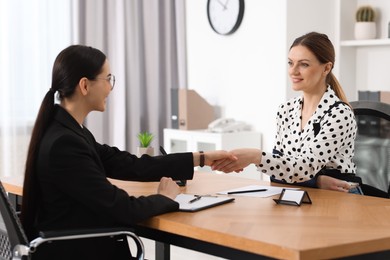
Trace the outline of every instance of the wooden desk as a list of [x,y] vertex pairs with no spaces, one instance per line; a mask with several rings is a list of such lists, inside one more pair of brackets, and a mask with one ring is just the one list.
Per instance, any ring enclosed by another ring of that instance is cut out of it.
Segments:
[[6,191],[14,195],[22,196],[23,192],[23,176],[17,176],[13,177],[1,177],[1,181]]
[[10,200],[11,205],[13,205],[16,211],[20,211],[21,209],[20,204],[21,206],[22,201],[23,187],[23,176],[14,176],[12,177],[2,177],[0,178],[5,190],[8,192],[9,202]]
[[[160,242],[180,246],[231,259],[262,259],[272,258],[285,259],[331,259],[352,256],[373,258],[371,253],[385,255],[383,259],[390,259],[390,200],[316,189],[307,189],[313,204],[298,207],[294,206],[278,205],[270,198],[256,198],[236,196],[235,202],[219,206],[194,213],[178,212],[170,213],[154,217],[139,224],[136,231],[140,236],[153,239]],[[194,194],[211,194],[220,191],[252,184],[268,185],[270,183],[235,177],[231,175],[220,175],[201,172],[196,172],[194,180],[187,182],[187,186],[183,188],[183,192]],[[155,193],[158,183],[125,182],[116,180],[112,183],[134,195],[146,195]],[[13,186],[5,185],[6,189]],[[4,185],[7,180],[2,180]]]

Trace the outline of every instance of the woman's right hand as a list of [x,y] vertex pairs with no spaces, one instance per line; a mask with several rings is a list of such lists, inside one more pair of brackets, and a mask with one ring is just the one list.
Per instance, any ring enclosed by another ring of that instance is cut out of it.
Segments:
[[176,182],[171,179],[173,178],[163,177],[162,177],[157,191],[159,195],[160,194],[170,198],[171,198],[173,201],[180,192],[180,188],[176,183]]

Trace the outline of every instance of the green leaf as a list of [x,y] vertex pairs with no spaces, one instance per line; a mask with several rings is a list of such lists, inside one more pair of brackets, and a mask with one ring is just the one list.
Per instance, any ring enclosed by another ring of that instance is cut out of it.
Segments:
[[152,141],[154,137],[153,134],[152,134],[148,132],[142,132],[138,134],[138,137],[140,144],[141,147],[148,147]]

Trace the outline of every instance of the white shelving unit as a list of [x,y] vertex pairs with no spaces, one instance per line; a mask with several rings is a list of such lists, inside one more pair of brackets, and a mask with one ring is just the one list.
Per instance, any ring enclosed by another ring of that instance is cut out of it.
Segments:
[[[390,1],[386,0],[338,0],[336,3],[336,40],[335,45],[337,58],[335,71],[338,78],[346,93],[349,100],[357,100],[357,95],[359,90],[366,91],[376,91],[381,90],[386,91],[390,91],[390,74],[387,69],[390,68],[390,41],[388,33],[388,24],[390,20]],[[370,40],[354,40],[355,12],[360,5],[370,5],[376,10],[377,16],[376,20],[377,28],[377,38]]]
[[362,47],[381,46],[390,46],[390,39],[373,39],[371,40],[350,40],[342,41],[340,45],[343,47]]
[[[186,152],[193,152],[203,150],[203,151],[222,150],[229,150],[239,148],[261,148],[261,133],[257,132],[248,131],[225,133],[215,133],[204,130],[190,130],[168,129],[164,129],[164,148],[167,153]],[[262,179],[261,175],[252,164],[243,171],[240,176],[257,179]],[[210,167],[204,167],[202,168],[198,168],[197,170],[211,171]]]

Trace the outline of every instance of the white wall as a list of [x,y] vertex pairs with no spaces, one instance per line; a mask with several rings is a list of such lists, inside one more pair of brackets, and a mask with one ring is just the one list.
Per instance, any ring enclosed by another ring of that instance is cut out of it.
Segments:
[[227,36],[222,36],[215,33],[209,25],[206,10],[207,0],[187,0],[186,5],[187,33],[187,51],[188,89],[194,89],[212,105],[221,107],[221,116],[230,117],[250,123],[263,134],[263,147],[268,150],[272,149],[273,139],[275,132],[275,120],[278,104],[284,101],[286,97],[286,4],[284,0],[263,1],[253,0],[246,0],[244,16],[241,26],[234,34]]
[[275,122],[277,107],[288,98],[298,95],[290,90],[287,74],[287,57],[288,49],[295,38],[309,31],[318,31],[326,33],[333,39],[335,23],[333,15],[335,0],[274,0],[270,1],[256,0],[245,0],[244,18],[240,27],[232,36],[221,36],[215,33],[209,26],[206,9],[208,0],[186,0],[186,7],[187,27],[188,88],[194,89],[212,105],[221,107],[221,116],[230,117],[250,123],[255,129],[263,134],[263,150],[272,151],[275,133]]
[[[287,37],[288,49],[294,40],[294,39],[308,32],[315,31],[327,34],[331,41],[336,45],[335,33],[336,35],[336,16],[335,12],[336,8],[336,0],[291,0],[287,2],[287,25],[288,23],[287,32]],[[287,83],[287,99],[297,95],[290,87],[290,82],[288,78]],[[337,55],[336,56],[336,61],[335,66],[338,66]]]

